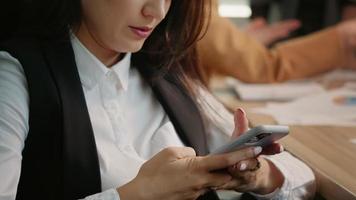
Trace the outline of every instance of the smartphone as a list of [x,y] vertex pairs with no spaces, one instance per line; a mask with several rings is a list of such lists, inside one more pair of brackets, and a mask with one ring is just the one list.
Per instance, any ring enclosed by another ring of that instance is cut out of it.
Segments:
[[260,146],[262,147],[267,146],[272,143],[289,134],[289,128],[288,126],[276,125],[261,125],[250,129],[236,139],[226,144],[210,153],[211,154],[219,154],[231,152],[240,149],[251,146]]

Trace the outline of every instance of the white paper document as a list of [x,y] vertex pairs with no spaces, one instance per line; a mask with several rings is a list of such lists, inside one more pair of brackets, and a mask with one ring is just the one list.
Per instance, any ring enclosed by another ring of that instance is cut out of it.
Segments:
[[234,84],[232,80],[229,80],[229,84],[234,87],[235,90],[239,96],[241,100],[250,101],[266,101],[270,100],[275,101],[286,101],[295,99],[307,95],[325,92],[325,90],[319,83],[307,81],[303,82],[299,81],[297,82],[292,82],[273,84],[248,84],[237,81],[236,80]]
[[314,80],[317,79],[327,81],[348,81],[346,82],[352,81],[356,81],[356,70],[348,69],[338,69],[336,70],[330,71],[318,76],[313,78]]
[[239,96],[241,100],[250,101],[287,101],[295,99],[309,95],[313,95],[327,91],[325,88],[334,88],[342,86],[346,82],[354,82],[352,83],[346,83],[351,87],[356,88],[356,70],[338,69],[309,79],[296,81],[290,81],[282,83],[270,84],[250,84],[241,82],[235,79],[228,79],[228,85],[234,88],[235,91]]
[[355,101],[356,97],[356,90],[349,89],[345,87],[327,92],[304,97],[288,103],[269,103],[266,107],[254,109],[253,112],[261,113],[273,116],[279,124],[294,125],[321,125],[344,126],[356,126],[356,105]]

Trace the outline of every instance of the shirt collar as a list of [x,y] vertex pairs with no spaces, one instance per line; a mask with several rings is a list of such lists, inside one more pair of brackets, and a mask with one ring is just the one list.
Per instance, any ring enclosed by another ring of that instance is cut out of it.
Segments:
[[124,57],[121,61],[117,63],[111,68],[116,74],[119,77],[120,83],[125,91],[128,89],[129,79],[130,70],[131,60],[131,53],[126,53]]
[[129,76],[131,61],[131,53],[126,53],[124,57],[118,62],[110,68],[108,68],[97,58],[81,43],[77,37],[73,33],[71,40],[75,56],[77,66],[80,78],[83,85],[89,89],[91,89],[95,86],[111,72],[115,73],[118,78],[119,84],[121,85],[122,89],[126,91],[128,87],[129,80]]

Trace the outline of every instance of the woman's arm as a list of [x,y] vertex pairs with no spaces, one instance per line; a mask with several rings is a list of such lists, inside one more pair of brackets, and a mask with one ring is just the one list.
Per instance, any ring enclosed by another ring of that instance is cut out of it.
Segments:
[[19,62],[15,59],[5,52],[0,52],[0,178],[1,182],[0,187],[0,199],[15,199],[17,191],[17,186],[19,181],[21,168],[22,152],[29,128],[28,124],[29,108],[29,99],[27,89],[27,85],[23,70]]
[[243,32],[234,24],[228,19],[219,16],[217,10],[217,2],[213,1],[216,3],[213,8],[211,21],[206,34],[198,43],[198,52],[202,66],[201,71],[209,78],[211,74],[216,73],[232,76],[245,82],[254,82],[254,83],[283,81],[293,79],[303,78],[345,65],[346,55],[345,48],[341,42],[343,38],[339,32],[337,26],[324,30],[323,31],[293,40],[289,40],[270,50],[261,44],[249,35]]

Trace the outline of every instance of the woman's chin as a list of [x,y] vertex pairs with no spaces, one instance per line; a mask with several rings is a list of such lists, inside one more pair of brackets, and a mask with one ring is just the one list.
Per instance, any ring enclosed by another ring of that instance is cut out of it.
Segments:
[[126,48],[126,52],[129,52],[134,53],[140,51],[142,49],[144,42],[142,41],[137,41],[133,42],[130,42],[127,44],[125,50]]
[[141,50],[143,46],[143,43],[139,44],[132,44],[130,45],[126,48],[118,52],[134,53],[135,53]]

